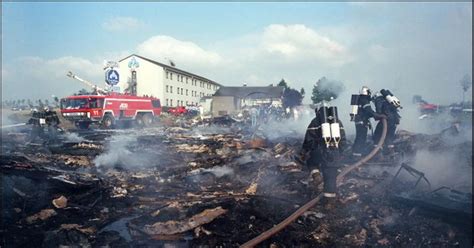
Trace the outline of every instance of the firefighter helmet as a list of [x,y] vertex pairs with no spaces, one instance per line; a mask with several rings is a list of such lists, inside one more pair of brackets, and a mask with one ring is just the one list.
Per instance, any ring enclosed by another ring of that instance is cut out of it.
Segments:
[[363,86],[360,91],[359,94],[362,95],[366,95],[370,96],[371,95],[371,91],[367,86]]

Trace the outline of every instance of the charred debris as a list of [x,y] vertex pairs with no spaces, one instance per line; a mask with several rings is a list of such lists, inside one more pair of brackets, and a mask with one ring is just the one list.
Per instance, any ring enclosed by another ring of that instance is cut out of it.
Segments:
[[[2,221],[0,245],[4,247],[50,247],[67,246],[100,247],[237,247],[278,223],[319,193],[311,184],[308,171],[293,158],[301,145],[303,131],[288,131],[283,135],[272,135],[272,125],[260,126],[255,130],[231,118],[220,118],[203,123],[177,117],[175,121],[164,121],[157,127],[141,129],[69,131],[54,142],[28,143],[26,129],[2,131],[1,175],[2,179]],[[420,160],[419,153],[436,154],[449,153],[457,158],[456,163],[445,167],[454,175],[462,168],[472,171],[472,141],[454,143],[445,137],[446,132],[434,135],[423,135],[399,131],[395,143],[395,152],[390,154],[381,153],[366,165],[348,175],[340,189],[339,207],[329,213],[317,205],[284,230],[263,243],[260,247],[346,247],[350,246],[391,247],[472,247],[472,192],[463,187],[471,187],[471,181],[460,185],[454,176],[451,184],[442,184],[430,176],[427,170],[436,170],[429,160]]]

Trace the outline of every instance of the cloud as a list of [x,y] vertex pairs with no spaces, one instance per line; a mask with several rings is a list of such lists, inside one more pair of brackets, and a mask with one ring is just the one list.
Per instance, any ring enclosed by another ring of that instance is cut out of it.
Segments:
[[129,31],[143,27],[144,25],[142,22],[135,18],[131,17],[122,17],[118,16],[120,17],[113,17],[106,20],[102,23],[102,28],[108,31],[114,32],[121,31]]
[[222,58],[218,53],[204,49],[192,42],[179,40],[169,36],[162,35],[158,35],[150,38],[138,45],[136,49],[138,53],[160,61],[169,59],[176,63],[179,68],[182,65],[186,65],[189,67],[200,65],[214,66],[222,62]]
[[67,72],[71,71],[83,79],[93,82],[100,86],[104,86],[103,79],[102,61],[94,62],[84,58],[79,57],[67,56],[51,59],[45,59],[40,57],[30,56],[25,56],[17,59],[13,62],[7,65],[8,75],[2,82],[3,97],[6,99],[13,98],[21,98],[42,99],[49,98],[52,94],[62,97],[73,93],[83,88],[88,88],[87,86],[66,76]]
[[335,66],[339,66],[351,60],[350,56],[347,50],[344,46],[332,39],[317,32],[316,31],[301,24],[287,25],[272,24],[265,28],[261,38],[261,45],[263,50],[271,54],[279,54],[286,58],[291,59],[305,60],[306,59],[314,59]]
[[[4,88],[16,93],[13,89],[38,88],[38,92],[46,92],[37,85],[46,85],[50,91],[71,92],[71,88],[84,86],[65,77],[66,70],[71,70],[86,79],[103,83],[102,60],[106,58],[112,60],[122,58],[134,52],[158,61],[167,63],[166,58],[173,60],[179,68],[201,75],[225,85],[262,85],[277,84],[282,77],[293,87],[299,89],[303,86],[308,94],[304,101],[309,102],[311,89],[316,81],[323,76],[335,80],[344,82],[348,93],[357,92],[362,83],[376,90],[387,87],[405,102],[409,102],[414,94],[422,94],[425,99],[436,103],[447,104],[461,100],[461,90],[458,82],[464,74],[470,73],[472,66],[472,4],[386,4],[362,4],[356,7],[351,7],[343,22],[328,25],[312,27],[302,24],[270,24],[255,31],[230,38],[217,38],[211,43],[201,43],[160,34],[156,34],[132,47],[120,52],[104,51],[89,59],[65,56],[59,58],[49,59],[34,57],[25,57],[13,63],[9,61],[3,64]],[[21,94],[32,94],[30,90]],[[14,77],[24,80],[10,80]],[[420,13],[420,7],[425,10]]]

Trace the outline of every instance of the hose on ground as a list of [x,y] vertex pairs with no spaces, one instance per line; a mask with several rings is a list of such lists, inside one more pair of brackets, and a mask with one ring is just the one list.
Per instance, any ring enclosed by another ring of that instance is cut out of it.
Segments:
[[[305,204],[284,220],[270,229],[262,233],[258,236],[240,246],[242,248],[247,248],[254,247],[277,233],[283,229],[294,221],[305,212],[311,208],[322,199],[322,192],[313,199]],[[341,184],[344,177],[346,175],[351,171],[355,169],[370,160],[374,156],[375,156],[382,147],[386,137],[387,131],[387,123],[386,119],[381,119],[383,127],[381,138],[378,143],[372,151],[367,155],[355,163],[348,166],[343,169],[338,175],[336,179],[336,182],[338,186]]]

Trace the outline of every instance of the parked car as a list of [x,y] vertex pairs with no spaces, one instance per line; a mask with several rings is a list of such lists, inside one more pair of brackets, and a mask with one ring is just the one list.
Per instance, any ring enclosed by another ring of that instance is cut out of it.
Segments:
[[180,115],[184,115],[187,114],[188,110],[183,106],[176,106],[178,107],[170,108],[168,111],[168,113],[178,116]]

